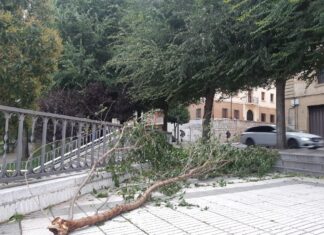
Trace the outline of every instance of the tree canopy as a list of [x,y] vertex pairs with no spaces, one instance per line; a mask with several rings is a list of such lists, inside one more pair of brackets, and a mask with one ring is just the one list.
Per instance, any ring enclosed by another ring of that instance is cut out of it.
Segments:
[[244,50],[241,51],[236,63],[243,66],[235,70],[236,76],[243,78],[249,76],[251,81],[257,84],[275,84],[277,93],[277,124],[278,128],[277,137],[277,144],[279,148],[284,148],[286,144],[285,129],[285,89],[286,80],[296,76],[304,80],[311,81],[319,70],[324,66],[324,49],[323,45],[324,39],[324,4],[320,1],[298,0],[294,1],[278,0],[274,1],[268,0],[251,1],[242,2],[240,1],[232,1],[233,11],[237,12],[238,24],[245,39],[243,46]]
[[0,101],[2,104],[22,107],[32,107],[35,103],[36,98],[40,96],[41,92],[51,84],[52,74],[56,71],[59,57],[62,50],[62,42],[58,31],[51,25],[52,21],[52,17],[43,17],[44,10],[50,10],[53,6],[51,0],[36,2],[20,1],[1,1],[0,6],[0,79],[1,86],[0,89]]
[[59,61],[59,69],[54,75],[54,83],[50,92],[43,96],[40,102],[41,109],[45,111],[58,113],[75,116],[80,116],[109,121],[113,118],[117,118],[122,122],[127,121],[133,114],[137,108],[137,104],[131,101],[126,92],[126,88],[122,84],[118,83],[116,75],[113,71],[106,67],[106,63],[112,58],[112,46],[115,41],[116,34],[119,33],[119,23],[124,2],[123,0],[79,0],[63,1],[60,0],[56,2],[57,12],[57,27],[63,39],[64,49]]
[[[167,113],[170,108],[183,106],[196,101],[203,96],[206,100],[203,127],[203,137],[208,137],[215,92],[230,93],[258,86],[277,85],[277,110],[278,142],[282,148],[285,143],[284,92],[286,80],[298,75],[300,79],[311,81],[324,63],[324,5],[321,0],[226,0],[72,0],[68,1],[60,0],[31,1],[23,0],[5,0],[0,2],[0,55],[1,103],[24,107],[28,107],[34,104],[36,99],[45,89],[50,90],[42,99],[42,107],[55,107],[55,95],[66,95],[66,99],[75,99],[72,110],[88,110],[81,113],[70,114],[95,117],[90,113],[107,112],[103,116],[109,118],[118,117],[126,121],[134,110],[160,108],[164,110],[167,118]],[[67,114],[63,103],[61,107],[55,109]]]

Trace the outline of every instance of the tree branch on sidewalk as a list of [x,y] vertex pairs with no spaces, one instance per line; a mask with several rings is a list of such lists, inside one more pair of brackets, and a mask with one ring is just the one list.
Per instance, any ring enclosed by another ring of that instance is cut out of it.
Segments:
[[59,217],[55,218],[52,222],[48,227],[51,232],[56,235],[66,235],[75,230],[87,226],[91,226],[96,224],[102,222],[109,220],[123,213],[131,211],[136,209],[142,206],[150,197],[153,192],[162,187],[177,182],[185,180],[191,178],[201,176],[211,171],[215,170],[224,166],[229,163],[229,161],[223,160],[216,162],[209,160],[202,165],[192,169],[187,173],[179,176],[156,182],[147,189],[138,199],[133,202],[117,206],[109,210],[99,214],[82,218],[75,220],[65,220]]
[[[118,142],[129,149],[126,156],[118,160],[112,157],[105,169],[112,174],[112,178],[118,191],[122,193],[126,204],[118,205],[102,213],[94,212],[94,215],[75,220],[71,219],[67,220],[59,217],[55,218],[47,228],[54,234],[59,235],[66,235],[77,229],[97,224],[111,219],[123,213],[131,211],[140,207],[148,201],[154,191],[158,190],[166,194],[176,194],[173,186],[190,178],[206,178],[218,175],[237,175],[241,176],[253,173],[253,174],[262,175],[269,171],[276,160],[277,153],[272,150],[257,148],[238,149],[228,144],[220,144],[217,140],[203,141],[186,148],[181,148],[175,147],[168,143],[165,135],[152,129],[148,128],[144,125],[139,125],[133,127],[130,131],[124,134],[125,139],[121,138]],[[128,175],[130,176],[120,184],[118,176]],[[74,205],[76,198],[75,196],[70,205]],[[112,149],[117,150],[119,146],[115,145]],[[134,201],[128,201],[131,197]],[[179,190],[182,187],[175,187]],[[80,187],[85,185],[85,181]],[[135,195],[140,195],[137,199]],[[128,142],[123,143],[124,139]]]

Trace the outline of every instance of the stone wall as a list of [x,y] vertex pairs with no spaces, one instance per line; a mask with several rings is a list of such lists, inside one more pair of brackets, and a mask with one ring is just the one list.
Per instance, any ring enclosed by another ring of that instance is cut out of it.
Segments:
[[[265,123],[246,121],[226,119],[217,119],[212,121],[212,132],[214,137],[218,138],[222,142],[226,141],[226,133],[228,130],[231,134],[231,140],[235,142],[239,142],[239,138],[241,133],[245,131],[247,128],[255,126],[264,124]],[[185,132],[185,136],[182,138],[183,142],[194,142],[201,138],[202,128],[202,120],[193,120],[188,123],[180,126],[180,130],[182,130]],[[168,124],[168,131],[174,133],[174,129],[173,124]]]
[[[24,185],[0,189],[0,222],[6,221],[15,214],[26,214],[54,205],[70,200],[76,192],[79,186],[87,176],[87,173],[59,178],[55,178],[41,182],[31,184],[28,186]],[[81,190],[81,194],[91,193],[93,189],[97,190],[106,187],[113,186],[112,178],[110,173],[100,172]]]

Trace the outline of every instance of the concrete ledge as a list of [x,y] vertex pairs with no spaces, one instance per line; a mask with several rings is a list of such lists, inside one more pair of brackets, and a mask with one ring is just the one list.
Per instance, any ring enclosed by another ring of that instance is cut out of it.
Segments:
[[275,169],[285,172],[292,172],[303,173],[311,175],[321,176],[324,175],[324,151],[314,151],[306,150],[300,149],[302,150],[286,150],[280,152],[280,158],[275,165]]
[[[62,178],[49,180],[42,182],[30,184],[29,186],[24,185],[10,188],[0,189],[0,222],[6,221],[16,213],[21,214],[26,214],[60,203],[70,200],[75,194],[77,189],[87,175],[87,173],[80,174]],[[81,190],[81,194],[85,194],[90,192],[94,189],[98,190],[106,187],[113,186],[113,181],[110,173],[100,172],[94,176],[92,180]]]

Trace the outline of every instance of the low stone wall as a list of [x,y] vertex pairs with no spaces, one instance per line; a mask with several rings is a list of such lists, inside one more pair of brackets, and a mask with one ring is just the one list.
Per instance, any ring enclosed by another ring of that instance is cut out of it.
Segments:
[[[246,129],[254,126],[266,124],[259,122],[247,121],[227,119],[216,119],[212,121],[212,134],[222,142],[226,141],[226,133],[228,130],[231,134],[231,139],[238,142],[240,134],[246,130]],[[179,129],[184,131],[185,135],[183,138],[183,141],[188,142],[194,142],[201,138],[202,134],[202,120],[191,120],[188,124],[180,125]],[[169,123],[168,126],[168,131],[173,133],[174,129],[173,124]]]
[[324,176],[324,151],[318,150],[317,151],[304,149],[300,149],[298,150],[288,150],[280,151],[280,158],[275,165],[275,169],[284,172],[302,173],[308,175],[320,176]]
[[[86,173],[80,174],[57,179],[48,180],[41,182],[31,184],[28,186],[24,185],[1,189],[0,192],[0,222],[8,221],[7,220],[16,213],[21,214],[26,214],[60,203],[70,200],[76,192],[79,186],[83,181],[87,175]],[[81,190],[81,194],[85,194],[90,192],[94,189],[98,190],[106,187],[113,186],[112,178],[110,173],[102,172],[94,176],[90,183],[89,183]]]

